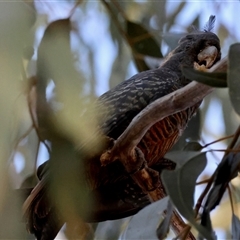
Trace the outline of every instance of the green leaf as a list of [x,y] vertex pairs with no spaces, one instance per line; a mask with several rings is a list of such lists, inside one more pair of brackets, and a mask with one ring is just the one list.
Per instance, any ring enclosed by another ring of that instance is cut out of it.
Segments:
[[188,67],[182,67],[182,72],[186,78],[202,83],[212,87],[217,87],[222,88],[227,87],[227,74],[225,73],[219,72],[213,73],[198,71]]
[[157,240],[156,230],[160,223],[163,212],[168,208],[169,198],[170,197],[166,197],[154,203],[153,203],[148,206],[144,208],[131,218],[131,219],[126,229],[123,233],[121,237],[121,239],[150,239]]
[[240,43],[237,43],[230,46],[228,64],[228,70],[227,79],[229,90],[230,99],[233,107],[237,114],[240,115],[240,93],[239,95],[240,87],[240,58],[239,60],[240,52]]
[[195,184],[198,177],[204,169],[206,165],[207,161],[206,157],[206,153],[196,153],[195,151],[195,156],[191,158],[185,159],[185,164],[178,168],[174,171],[163,171],[162,176],[162,180],[166,190],[171,199],[181,215],[185,218],[198,230],[201,235],[207,239],[212,240],[214,239],[212,232],[208,230],[204,227],[196,223],[194,210],[193,212],[194,198]]

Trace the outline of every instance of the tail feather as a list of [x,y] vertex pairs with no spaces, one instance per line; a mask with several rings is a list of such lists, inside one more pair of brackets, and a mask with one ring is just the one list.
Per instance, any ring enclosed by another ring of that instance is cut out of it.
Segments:
[[27,230],[31,233],[35,235],[38,240],[47,240],[54,239],[64,223],[64,222],[59,215],[52,205],[49,200],[46,181],[45,178],[38,183],[24,203],[23,208],[24,215],[26,222]]

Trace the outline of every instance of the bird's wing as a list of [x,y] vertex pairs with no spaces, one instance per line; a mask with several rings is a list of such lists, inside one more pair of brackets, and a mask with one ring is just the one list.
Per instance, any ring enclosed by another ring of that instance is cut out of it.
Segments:
[[119,137],[129,124],[135,116],[153,101],[170,93],[181,86],[175,85],[180,83],[178,75],[176,73],[159,68],[160,69],[156,69],[143,72],[137,74],[128,80],[123,82],[114,88],[99,97],[97,101],[97,109],[101,109],[99,117],[99,123],[100,127],[104,134],[115,139]]

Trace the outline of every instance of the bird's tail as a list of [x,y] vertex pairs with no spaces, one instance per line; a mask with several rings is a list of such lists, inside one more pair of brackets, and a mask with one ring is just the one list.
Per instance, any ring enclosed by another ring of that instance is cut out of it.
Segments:
[[46,179],[42,179],[32,191],[26,200],[23,205],[23,211],[24,217],[26,221],[27,230],[31,233],[35,235],[38,240],[49,240],[54,239],[57,234],[61,228],[64,222],[62,221],[60,216],[56,212],[49,199],[47,186]]

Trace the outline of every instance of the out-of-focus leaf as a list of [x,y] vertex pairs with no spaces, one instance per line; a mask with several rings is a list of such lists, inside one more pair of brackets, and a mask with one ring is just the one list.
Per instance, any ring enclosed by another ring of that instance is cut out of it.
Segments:
[[140,212],[133,216],[128,225],[126,229],[121,236],[120,240],[135,239],[153,239],[157,240],[156,230],[162,220],[161,218],[163,213],[168,207],[169,197],[166,197],[156,202],[155,202],[141,210]]
[[[49,138],[48,133],[51,133],[44,127],[44,123],[51,110],[48,104],[46,104],[45,90],[46,90],[46,82],[52,79],[55,85],[56,96],[55,101],[61,106],[61,110],[58,111],[58,118],[53,121],[58,124],[59,128],[72,138],[74,138],[76,142],[80,142],[95,133],[97,119],[96,118],[97,112],[92,110],[86,118],[87,114],[81,115],[81,109],[89,109],[92,102],[90,97],[80,98],[79,94],[83,92],[82,77],[80,73],[76,71],[75,64],[71,49],[70,42],[71,23],[69,19],[63,19],[51,23],[47,28],[44,35],[38,50],[37,69],[37,81],[38,79],[37,88],[38,98],[37,105],[38,119],[40,130],[43,125],[41,133],[42,133],[44,139]],[[98,138],[92,138],[92,141],[95,141],[94,145],[98,145]]]
[[128,40],[128,42],[133,51],[133,54],[135,62],[139,71],[144,71],[149,69],[143,57],[145,56],[149,56],[157,58],[162,58],[163,56],[160,50],[160,45],[148,31],[149,30],[145,29],[142,25],[127,20],[126,23],[126,32]]
[[135,52],[136,51],[138,53],[149,56],[158,58],[162,58],[163,56],[161,53],[159,44],[149,32],[149,31],[142,26],[142,25],[129,21],[126,22],[127,28],[127,33],[129,38],[131,42],[131,46]]
[[217,87],[221,88],[226,87],[228,86],[227,79],[227,74],[225,73],[215,72],[217,73],[211,73],[199,71],[193,69],[188,67],[183,67],[182,70],[183,73],[186,78],[202,83],[212,87]]
[[171,201],[168,201],[168,206],[166,210],[166,215],[162,222],[160,224],[158,228],[157,229],[157,233],[158,239],[164,239],[166,237],[169,230],[169,228],[170,224],[173,211],[173,205]]
[[28,176],[23,182],[21,186],[21,188],[30,188],[36,186],[37,182],[37,178],[35,174]]
[[216,207],[220,202],[228,184],[230,180],[237,176],[238,168],[239,162],[240,164],[240,153],[235,154],[233,153],[229,153],[222,161],[217,168],[213,186],[209,194],[204,207],[203,216],[204,218],[204,212],[206,212],[210,211]]
[[[53,79],[54,82],[56,79],[61,78],[61,73],[68,72],[69,67],[74,70],[73,63],[73,58],[71,57],[70,40],[71,23],[69,19],[62,19],[53,22],[46,28],[45,32],[38,49],[37,70],[37,77],[40,82],[37,84],[43,84],[43,80]],[[69,62],[65,67],[63,64],[68,62],[65,60],[69,60]]]
[[71,219],[70,221],[78,222],[79,216],[87,217],[88,212],[91,207],[92,202],[90,200],[87,196],[86,192],[87,192],[85,181],[85,176],[83,164],[84,152],[77,152],[74,143],[59,129],[52,126],[51,129],[52,142],[51,140],[52,150],[50,155],[50,159],[48,163],[49,169],[48,168],[50,183],[49,182],[50,188],[49,193],[53,202],[56,203],[58,211],[62,214],[64,219]]
[[9,160],[11,160],[14,155],[14,149],[18,138],[25,130],[29,128],[27,121],[23,124],[26,114],[20,111],[26,108],[26,101],[18,101],[22,91],[22,81],[19,80],[22,72],[22,59],[23,47],[29,39],[30,28],[34,20],[34,14],[28,10],[21,0],[13,2],[9,1],[0,1],[0,13],[1,19],[0,30],[1,34],[0,43],[0,50],[1,54],[0,59],[1,77],[0,100],[0,117],[1,121],[0,130],[0,174],[1,178],[0,185],[0,239],[26,239],[26,232],[24,224],[21,221],[22,217],[21,212],[21,200],[15,196],[12,189],[13,185],[12,184],[19,178],[13,175],[9,178]]
[[230,99],[233,107],[237,114],[240,115],[240,97],[239,93],[240,87],[240,62],[239,58],[240,52],[240,43],[237,43],[230,46],[228,64],[228,70],[227,79],[229,90]]
[[24,46],[23,53],[23,57],[28,60],[30,60],[32,57],[34,53],[34,48],[31,46],[26,46],[25,48]]
[[73,63],[73,59],[71,59],[70,40],[71,23],[69,19],[63,19],[52,22],[46,29],[38,49],[37,70],[37,94],[38,98],[37,103],[37,114],[39,126],[39,132],[44,140],[50,136],[44,136],[49,132],[45,129],[44,122],[49,113],[47,113],[46,95],[46,89],[48,81],[51,79],[53,80],[55,84],[57,89],[59,88],[59,81],[65,78],[65,82],[69,78],[65,75],[70,72],[70,68],[74,71]]
[[185,145],[183,150],[186,151],[200,151],[204,148],[203,147],[199,142],[195,141],[190,141]]
[[200,225],[196,223],[195,214],[193,210],[194,198],[194,194],[196,181],[198,177],[204,169],[206,165],[207,161],[206,157],[206,153],[194,152],[195,156],[184,160],[185,163],[179,168],[174,171],[163,171],[162,176],[162,180],[167,193],[170,197],[176,207],[183,217],[184,217],[198,230],[201,235],[210,240],[214,239],[211,231]]
[[238,217],[234,214],[232,216],[232,239],[240,239],[240,221]]

